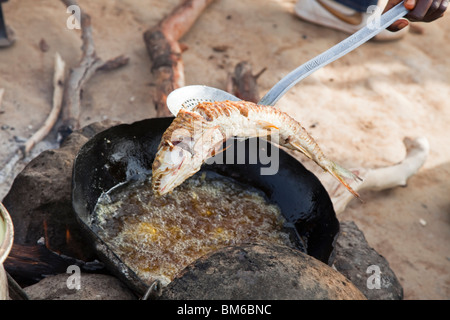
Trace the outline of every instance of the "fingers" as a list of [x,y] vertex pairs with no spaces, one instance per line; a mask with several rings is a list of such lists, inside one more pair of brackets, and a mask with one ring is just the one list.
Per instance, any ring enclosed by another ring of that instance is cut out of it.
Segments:
[[440,4],[436,5],[435,4],[436,9],[432,11],[427,13],[423,20],[425,22],[431,22],[443,16],[449,5],[449,0],[442,0]]
[[417,1],[418,0],[405,0],[405,1],[404,5],[406,9],[411,10],[413,10],[415,8]]
[[[442,17],[448,6],[450,0],[408,0],[412,2],[416,2],[415,5],[408,15],[405,16],[412,21],[417,21],[430,22]],[[405,6],[409,9],[407,5],[407,1],[405,1]]]
[[390,31],[395,32],[400,30],[404,28],[409,25],[409,24],[408,20],[404,19],[399,19],[386,29],[388,29]]
[[415,6],[406,16],[406,17],[412,21],[422,21],[427,13],[435,2],[439,2],[439,6],[442,0],[422,0],[417,2]]
[[[450,0],[405,0],[404,5],[410,12],[404,17],[411,21],[431,22],[443,16],[449,5]],[[406,27],[409,23],[404,19],[400,19],[387,28],[391,31],[398,31]],[[400,0],[389,0],[383,12],[385,12],[389,10],[396,5],[402,1]]]

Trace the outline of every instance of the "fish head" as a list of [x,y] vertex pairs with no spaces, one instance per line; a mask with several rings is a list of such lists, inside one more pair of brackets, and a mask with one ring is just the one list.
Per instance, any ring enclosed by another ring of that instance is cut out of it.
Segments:
[[155,194],[159,195],[163,195],[171,191],[182,183],[188,178],[201,169],[202,162],[197,161],[189,149],[186,148],[182,145],[175,145],[171,144],[161,146],[157,153],[152,166],[152,187]]
[[152,186],[153,190],[156,195],[163,195],[171,191],[190,177],[200,170],[203,162],[213,154],[217,145],[221,145],[224,138],[221,131],[216,127],[207,125],[203,117],[195,113],[188,111],[182,109],[169,127],[163,135],[159,148],[152,166]]

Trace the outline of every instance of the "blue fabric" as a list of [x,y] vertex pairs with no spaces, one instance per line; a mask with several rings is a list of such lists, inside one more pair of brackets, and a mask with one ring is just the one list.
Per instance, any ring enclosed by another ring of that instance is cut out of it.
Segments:
[[354,0],[335,0],[335,1],[344,5],[359,12],[366,12],[368,7],[372,5],[376,5],[378,4],[378,0],[358,0],[360,1]]

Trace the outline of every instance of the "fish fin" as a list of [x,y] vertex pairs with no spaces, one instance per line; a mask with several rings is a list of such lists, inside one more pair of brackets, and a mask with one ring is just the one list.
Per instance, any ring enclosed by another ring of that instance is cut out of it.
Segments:
[[360,196],[356,191],[351,188],[349,184],[345,181],[343,177],[352,179],[355,181],[362,181],[362,179],[358,176],[352,172],[331,161],[329,161],[329,165],[327,167],[327,171],[331,174],[343,184],[355,197],[360,198]]
[[263,129],[267,130],[271,130],[276,129],[274,130],[279,130],[279,128],[273,124],[267,121],[261,120],[257,121],[257,122]]
[[310,152],[305,149],[305,148],[300,145],[296,143],[291,142],[290,144],[296,149],[301,152],[308,157],[308,158],[313,159],[313,158]]
[[213,149],[211,153],[211,157],[215,157],[214,156],[219,154],[225,151],[231,147],[232,146],[231,144],[225,147],[222,147],[222,149],[218,151],[217,152]]

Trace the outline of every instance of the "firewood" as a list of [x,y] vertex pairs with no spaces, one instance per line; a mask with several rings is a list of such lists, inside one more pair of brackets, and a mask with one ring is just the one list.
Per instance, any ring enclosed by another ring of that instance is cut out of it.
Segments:
[[58,52],[56,53],[55,58],[54,70],[53,85],[54,90],[53,95],[53,103],[51,111],[46,120],[43,126],[30,137],[25,144],[23,151],[24,152],[24,156],[27,155],[36,144],[37,143],[46,137],[53,127],[57,120],[59,116],[61,108],[63,92],[65,77],[65,63],[62,59]]
[[74,265],[78,266],[84,273],[108,273],[104,264],[96,260],[87,262],[65,255],[59,254],[51,250],[45,244],[24,244],[14,243],[12,248],[7,258],[3,264],[5,269],[10,276],[22,287],[28,286],[40,281],[45,277],[50,275],[54,275],[67,272],[67,268]]
[[5,269],[12,278],[22,287],[30,285],[35,283],[42,279],[46,276],[66,272],[67,268],[70,264],[60,256],[46,248],[44,245],[34,245],[14,244],[4,264]]
[[[91,22],[91,18],[84,10],[80,10],[80,20],[82,44],[82,57],[80,63],[75,67],[71,69],[64,91],[62,113],[62,124],[59,132],[63,135],[62,140],[74,130],[80,129],[80,125],[79,121],[81,104],[81,92],[88,81],[98,70],[110,70],[119,68],[127,64],[129,60],[128,58],[121,56],[112,59],[105,62],[101,58],[97,56],[92,34],[93,32]],[[74,5],[78,5],[75,0],[61,0],[67,7]]]
[[203,11],[213,0],[185,0],[181,4],[174,8],[170,14],[164,18],[155,26],[144,32],[143,38],[149,55],[152,62],[151,71],[156,80],[154,99],[155,108],[159,117],[172,115],[166,105],[167,95],[172,91],[185,85],[184,73],[184,68],[181,55],[183,51],[182,46],[178,42],[192,26]]

